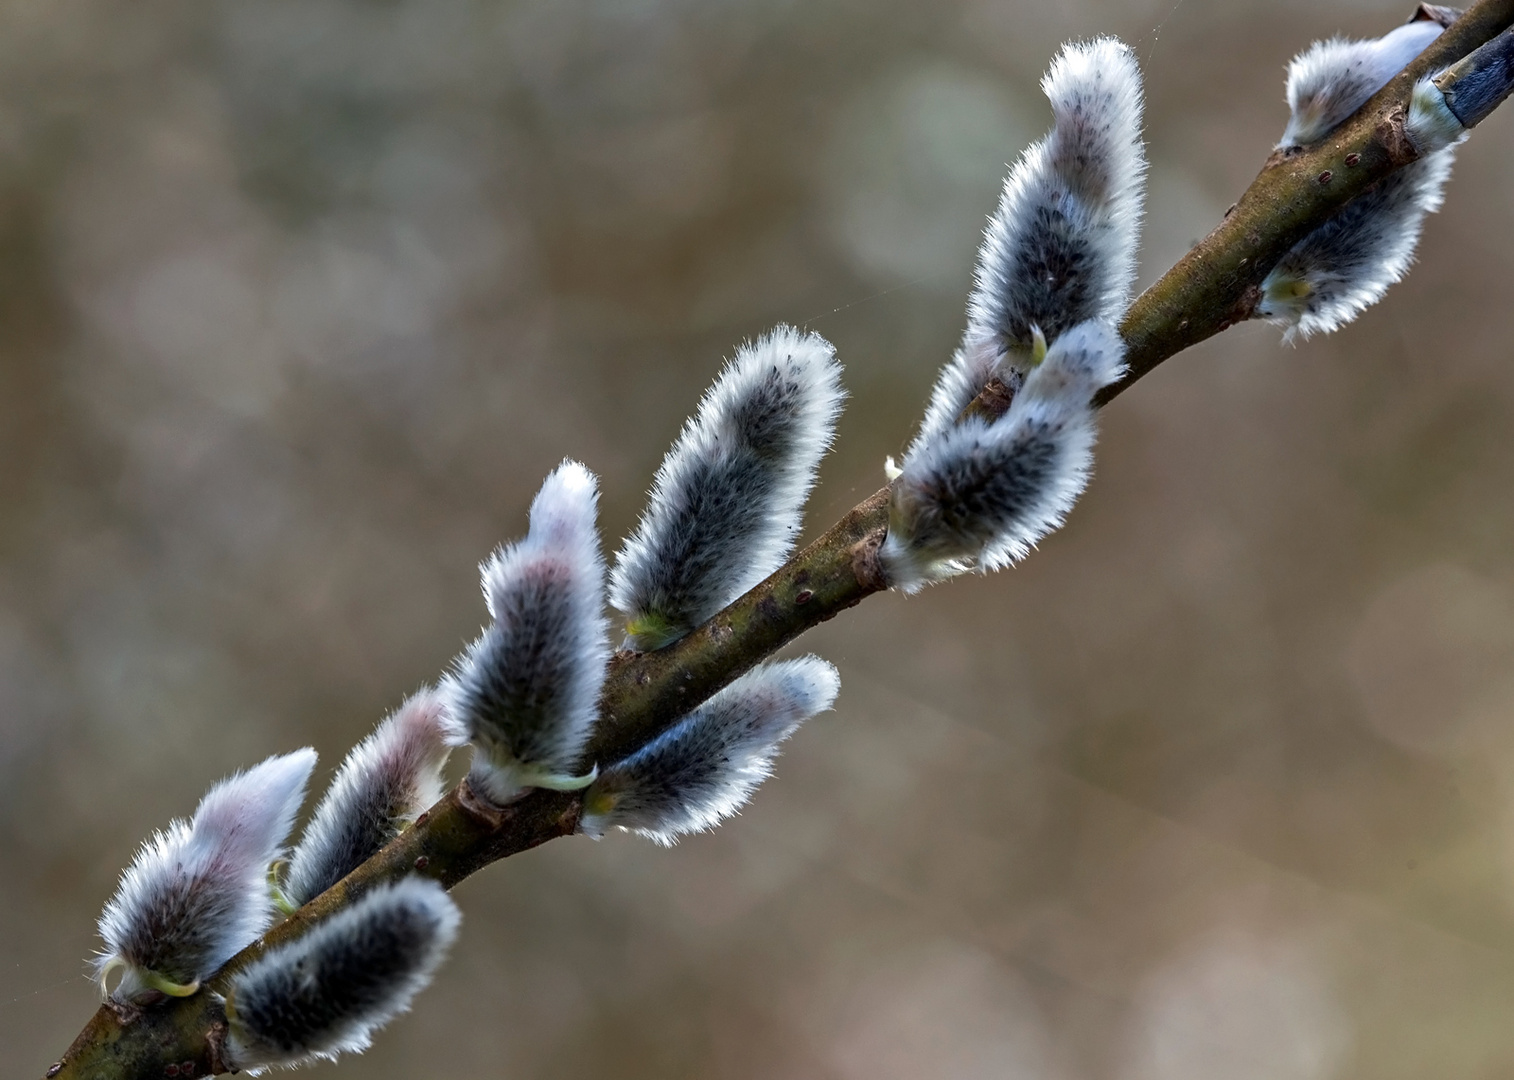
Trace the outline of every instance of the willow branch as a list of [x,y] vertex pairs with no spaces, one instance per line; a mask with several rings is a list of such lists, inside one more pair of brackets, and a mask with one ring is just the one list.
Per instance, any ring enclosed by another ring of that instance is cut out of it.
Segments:
[[[1514,24],[1514,0],[1480,0],[1346,123],[1313,148],[1273,155],[1221,223],[1132,304],[1119,330],[1128,346],[1128,376],[1099,395],[1105,405],[1165,360],[1255,314],[1263,277],[1291,247],[1352,199],[1418,156],[1404,133],[1405,109],[1415,80],[1453,64]],[[502,810],[474,797],[465,780],[379,853],[231,960],[205,991],[140,1010],[113,1004],[103,1006],[47,1076],[53,1080],[155,1080],[226,1072],[217,1052],[226,1021],[216,995],[234,974],[275,944],[294,939],[377,884],[414,873],[432,876],[449,888],[490,863],[576,831],[581,807],[579,795],[537,790]],[[888,488],[884,488],[857,506],[784,566],[688,636],[654,653],[620,653],[613,658],[601,702],[601,722],[583,763],[616,761],[664,731],[698,704],[798,636],[888,586],[876,556],[887,524]],[[1010,401],[1002,386],[991,385],[970,408],[988,416],[1002,415]]]

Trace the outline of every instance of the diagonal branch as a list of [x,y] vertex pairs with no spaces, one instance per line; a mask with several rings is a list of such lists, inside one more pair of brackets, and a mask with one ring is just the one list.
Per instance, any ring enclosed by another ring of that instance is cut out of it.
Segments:
[[[1133,303],[1119,329],[1128,346],[1129,375],[1099,396],[1104,405],[1166,359],[1254,315],[1264,276],[1292,246],[1353,198],[1418,156],[1403,132],[1406,104],[1416,79],[1452,64],[1514,24],[1514,0],[1480,0],[1352,118],[1315,147],[1273,155],[1222,222]],[[503,810],[475,798],[464,781],[378,854],[232,959],[204,992],[142,1010],[104,1005],[47,1075],[51,1080],[157,1080],[163,1076],[196,1077],[226,1071],[217,1053],[226,1020],[214,991],[224,990],[229,975],[276,944],[299,937],[313,924],[350,904],[374,885],[418,871],[451,886],[494,861],[577,831],[579,795],[538,790]],[[584,763],[619,760],[665,730],[695,706],[807,630],[887,587],[876,554],[887,524],[888,488],[862,502],[779,570],[685,638],[652,654],[620,653],[613,658],[601,702],[601,721]],[[1010,402],[1002,387],[991,385],[972,407],[989,415],[1001,415]],[[1444,20],[1446,11],[1425,6],[1429,17]]]

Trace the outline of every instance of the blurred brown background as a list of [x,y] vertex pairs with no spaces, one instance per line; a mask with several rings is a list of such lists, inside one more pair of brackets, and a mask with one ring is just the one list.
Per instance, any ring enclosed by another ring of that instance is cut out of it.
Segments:
[[[879,485],[959,331],[976,237],[1010,159],[1049,122],[1035,83],[1061,40],[1109,31],[1134,44],[1148,73],[1151,198],[1141,280],[1150,282],[1221,216],[1283,128],[1283,63],[1317,36],[1385,33],[1410,3],[1202,0],[651,0],[144,2],[14,0],[0,7],[0,1066],[4,1076],[39,1076],[92,1011],[93,920],[138,843],[230,770],[309,742],[328,771],[389,707],[440,670],[483,620],[474,564],[523,527],[530,493],[565,454],[601,473],[609,542],[629,529],[660,454],[733,344],[781,320],[806,323],[838,345],[853,398],[811,510],[811,532]],[[839,708],[804,729],[743,818],[667,852],[628,837],[555,842],[463,885],[464,936],[437,985],[340,1076],[1122,1080],[1504,1077],[1514,1074],[1514,538],[1510,281],[1514,115],[1503,109],[1468,144],[1412,277],[1346,332],[1290,350],[1264,325],[1244,326],[1170,362],[1108,410],[1097,479],[1067,528],[1016,571],[870,602],[805,639],[843,671]]]

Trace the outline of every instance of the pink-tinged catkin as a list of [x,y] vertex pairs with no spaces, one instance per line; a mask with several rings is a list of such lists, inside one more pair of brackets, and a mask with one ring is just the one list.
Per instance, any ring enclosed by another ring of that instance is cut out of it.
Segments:
[[309,748],[273,758],[218,783],[204,796],[191,822],[176,821],[147,841],[123,875],[117,892],[104,909],[98,926],[106,948],[95,964],[102,991],[115,971],[122,975],[112,994],[119,1001],[142,1001],[157,993],[187,995],[266,929],[275,915],[267,877],[297,814],[317,754]]

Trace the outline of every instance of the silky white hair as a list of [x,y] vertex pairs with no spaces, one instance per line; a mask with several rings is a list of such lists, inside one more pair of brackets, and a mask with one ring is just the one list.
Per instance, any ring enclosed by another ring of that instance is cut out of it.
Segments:
[[291,856],[280,891],[289,907],[299,907],[326,890],[381,849],[422,811],[442,796],[442,771],[457,733],[440,696],[430,689],[414,694],[347,755]]
[[499,550],[481,566],[483,590],[492,622],[459,660],[441,688],[449,709],[476,750],[470,782],[479,793],[503,805],[531,787],[576,788],[588,781],[571,775],[593,728],[609,650],[603,607],[604,567],[596,526],[597,484],[592,472],[569,460],[549,475],[531,505],[528,536]]
[[1417,82],[1412,94],[1405,126],[1406,134],[1419,153],[1429,155],[1453,146],[1465,139],[1467,131],[1461,120],[1449,107],[1442,92],[1433,82],[1430,76]]
[[100,917],[99,930],[106,948],[94,965],[103,993],[110,975],[120,969],[123,976],[111,995],[119,1001],[143,1000],[156,991],[178,996],[189,993],[268,927],[273,915],[267,874],[292,826],[316,760],[316,751],[309,748],[270,758],[213,786],[201,800],[191,821],[176,820],[145,842]]
[[682,835],[708,830],[738,811],[769,775],[780,745],[808,718],[831,707],[840,687],[835,667],[815,656],[761,665],[739,678],[643,748],[606,769],[586,792],[579,830],[598,839],[612,826],[636,832],[666,846]]
[[1265,277],[1256,314],[1284,328],[1285,343],[1341,328],[1382,297],[1390,286],[1403,278],[1410,268],[1426,215],[1440,208],[1454,161],[1451,149],[1444,149],[1395,170],[1294,246]]
[[986,228],[968,306],[968,323],[961,345],[941,373],[911,452],[948,431],[991,378],[1000,377],[1014,391],[1030,369],[1037,335],[1051,342],[1073,326],[1091,320],[1117,321],[1128,303],[1134,278],[1147,168],[1141,134],[1143,99],[1139,67],[1131,48],[1107,36],[1090,42],[1066,44],[1040,84],[1052,107],[1055,125],[1047,136],[1027,149],[1009,172],[997,209]]
[[[1361,194],[1291,248],[1264,280],[1256,315],[1284,328],[1285,343],[1333,331],[1351,322],[1409,272],[1426,215],[1440,208],[1454,160],[1452,147],[1465,133],[1429,80],[1422,80],[1415,89],[1406,128],[1422,158],[1398,169]],[[1374,41],[1320,41],[1294,59],[1289,70],[1288,98],[1293,112],[1279,147],[1319,140],[1351,115],[1443,31],[1433,20],[1409,23]]]
[[657,471],[647,508],[617,557],[611,578],[610,602],[627,617],[627,643],[638,649],[655,649],[683,636],[769,575],[792,551],[820,459],[829,447],[845,395],[833,347],[821,336],[783,325],[743,346],[710,388]]
[[879,554],[890,584],[906,593],[974,568],[988,572],[1023,558],[1040,538],[1059,527],[1088,482],[1096,433],[1094,394],[1124,375],[1124,345],[1111,324],[1093,320],[1070,329],[1051,345],[1043,361],[1031,370],[1006,413],[995,421],[972,416],[929,442],[912,446],[892,484],[889,528]]
[[349,907],[330,916],[299,939],[274,947],[232,977],[225,1001],[228,1028],[222,1054],[230,1067],[258,1072],[270,1066],[291,1067],[335,1058],[342,1052],[361,1053],[371,1045],[372,1034],[408,1008],[415,995],[426,986],[456,937],[461,915],[446,891],[435,881],[414,877],[373,889]]
[[1347,119],[1444,31],[1436,21],[1424,20],[1404,24],[1378,39],[1364,40],[1337,38],[1315,43],[1289,63],[1286,96],[1290,111],[1290,119],[1277,148],[1281,149],[1315,143]]

